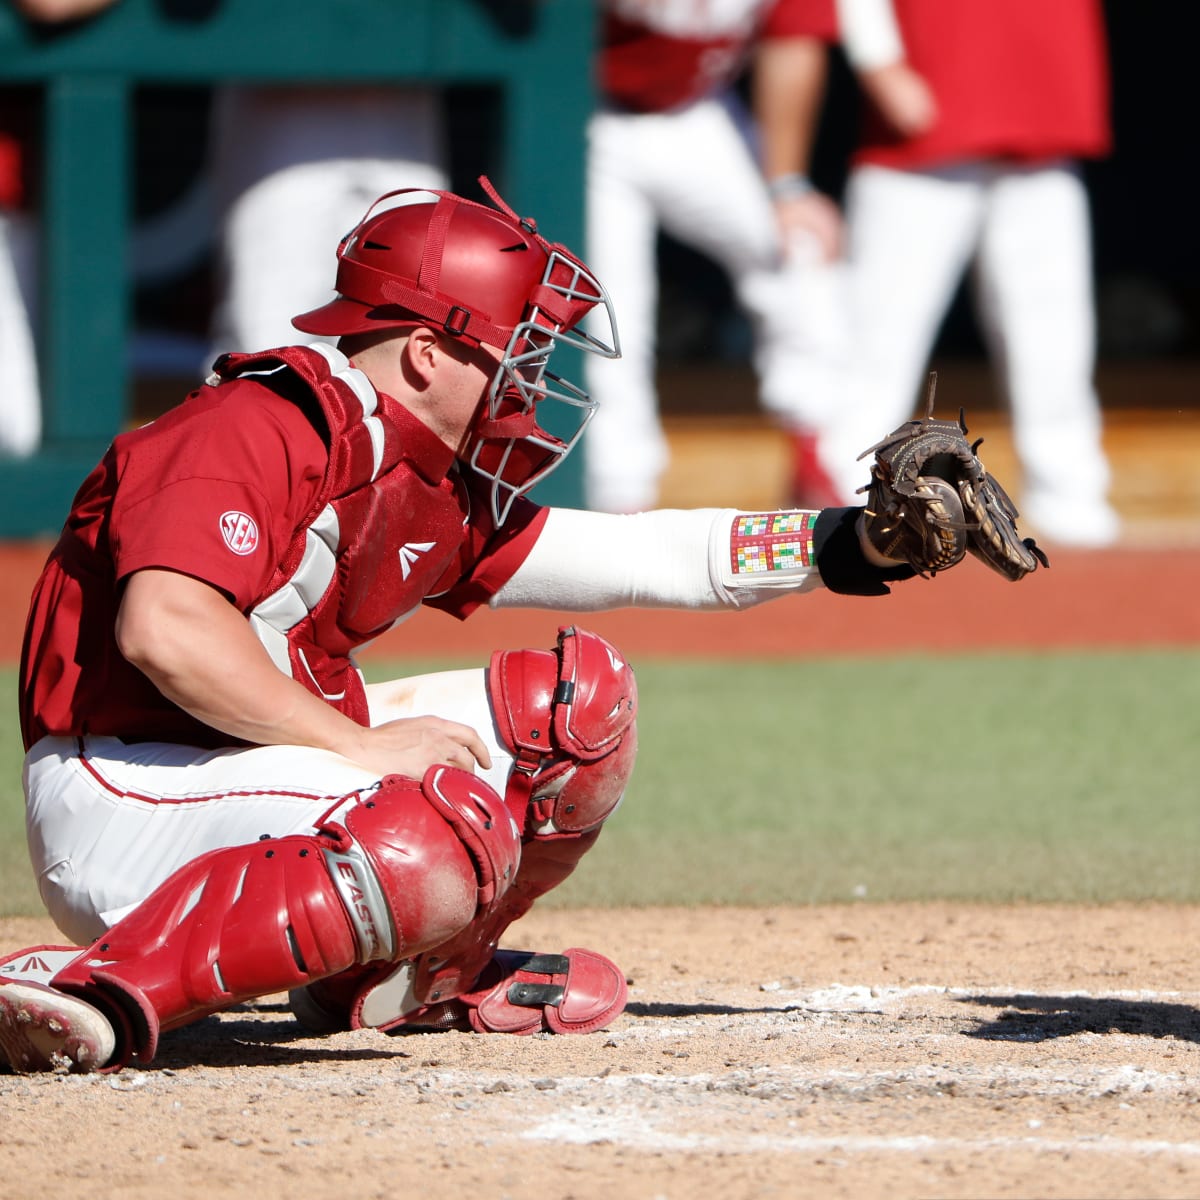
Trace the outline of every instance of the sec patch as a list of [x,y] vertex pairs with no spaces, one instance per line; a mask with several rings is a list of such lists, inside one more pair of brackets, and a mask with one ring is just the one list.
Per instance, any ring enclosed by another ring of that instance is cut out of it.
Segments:
[[220,516],[220,529],[226,545],[232,552],[240,556],[249,555],[258,547],[259,533],[255,520],[247,514],[239,511],[227,511]]

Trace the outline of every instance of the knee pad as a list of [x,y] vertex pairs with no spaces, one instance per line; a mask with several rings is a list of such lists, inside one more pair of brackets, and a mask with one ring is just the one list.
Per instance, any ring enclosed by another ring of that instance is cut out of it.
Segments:
[[493,655],[488,672],[488,686],[498,730],[515,763],[505,799],[527,836],[537,838],[574,837],[597,829],[619,804],[631,773],[636,753],[637,689],[633,671],[609,642],[596,634],[572,626],[560,628],[556,649],[501,651]]
[[410,958],[450,939],[504,898],[520,861],[520,832],[498,794],[468,772],[434,766],[421,781],[389,776],[375,789],[346,797],[316,836],[296,835],[212,851],[183,866],[122,920],[54,976],[53,985],[104,1008],[124,1030],[119,1060],[153,1058],[159,1033],[253,997],[296,988],[366,962]]
[[[521,855],[521,833],[504,802],[490,786],[466,770],[434,765],[420,782],[403,776],[386,776],[377,790],[340,811],[341,823],[323,825],[323,832],[339,835],[345,847],[326,852],[331,874],[350,913],[359,944],[359,961],[394,961],[416,955],[450,938],[503,898],[516,876]],[[361,869],[364,857],[372,869],[364,874]],[[378,886],[375,897],[367,893],[372,883]]]

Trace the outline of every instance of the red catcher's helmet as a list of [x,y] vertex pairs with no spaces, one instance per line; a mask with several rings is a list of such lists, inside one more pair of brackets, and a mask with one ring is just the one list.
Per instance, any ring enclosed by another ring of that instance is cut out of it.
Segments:
[[[292,320],[297,328],[316,335],[338,336],[418,323],[504,350],[503,356],[464,454],[468,465],[491,482],[492,514],[498,526],[504,522],[514,501],[546,477],[575,446],[596,406],[584,389],[548,370],[552,350],[561,343],[614,359],[620,354],[612,303],[601,284],[572,252],[539,236],[533,219],[518,218],[484,178],[479,180],[497,209],[445,192],[411,188],[389,193],[377,200],[339,246],[335,299]],[[561,438],[546,431],[537,421],[536,406],[546,399],[565,405],[567,430]],[[584,316],[595,309],[589,332],[576,328]]]

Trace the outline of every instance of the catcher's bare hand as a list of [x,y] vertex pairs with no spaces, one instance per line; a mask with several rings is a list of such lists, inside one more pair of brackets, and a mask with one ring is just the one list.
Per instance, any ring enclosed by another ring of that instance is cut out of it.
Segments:
[[966,440],[967,427],[961,411],[957,423],[932,418],[937,373],[930,374],[927,395],[927,415],[904,425],[859,456],[874,455],[870,483],[859,490],[868,493],[861,531],[876,553],[886,559],[907,563],[921,575],[932,575],[957,563],[969,552],[999,574],[1015,582],[1049,560],[1032,538],[1021,538],[1016,527],[1017,510],[1000,484],[990,475],[976,454],[981,439],[972,444]]
[[492,765],[489,750],[477,732],[468,725],[435,716],[421,716],[394,720],[374,727],[360,729],[356,745],[341,751],[345,756],[382,776],[394,774],[420,779],[429,767],[440,763],[473,772],[477,765],[487,769]]

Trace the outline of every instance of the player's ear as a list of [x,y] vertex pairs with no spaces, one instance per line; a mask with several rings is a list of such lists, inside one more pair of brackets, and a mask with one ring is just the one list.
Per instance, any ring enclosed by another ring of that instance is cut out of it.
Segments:
[[444,352],[438,334],[427,326],[417,326],[409,332],[402,350],[404,370],[412,382],[419,381],[419,386],[426,387],[431,383],[438,364]]

